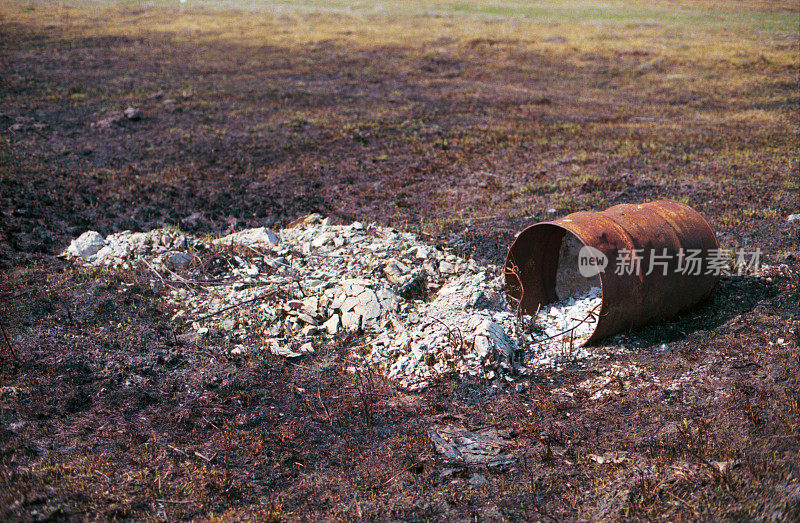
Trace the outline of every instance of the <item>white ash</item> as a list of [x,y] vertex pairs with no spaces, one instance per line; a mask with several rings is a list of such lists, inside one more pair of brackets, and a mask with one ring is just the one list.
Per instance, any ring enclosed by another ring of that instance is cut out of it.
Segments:
[[[347,329],[363,332],[368,342],[353,351],[354,367],[375,367],[407,388],[425,387],[435,377],[450,373],[478,376],[501,383],[523,377],[540,368],[559,368],[560,364],[604,357],[580,346],[593,331],[592,316],[598,314],[601,298],[599,289],[542,308],[536,318],[518,318],[506,299],[500,270],[423,243],[415,235],[369,224],[333,225],[315,214],[277,233],[266,228],[248,229],[216,240],[200,239],[173,229],[160,229],[144,233],[123,232],[106,237],[90,232],[73,241],[64,254],[83,263],[125,269],[140,263],[171,288],[167,297],[178,309],[173,320],[191,321],[196,335],[202,336],[214,329],[223,332],[238,355],[265,346],[274,353],[291,359],[314,353],[320,342]],[[210,280],[200,263],[192,264],[199,251],[231,245],[245,246],[223,260]]]

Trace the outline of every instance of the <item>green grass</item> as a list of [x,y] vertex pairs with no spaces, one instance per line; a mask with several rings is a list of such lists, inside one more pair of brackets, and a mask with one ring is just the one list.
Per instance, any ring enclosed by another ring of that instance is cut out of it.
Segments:
[[724,3],[709,2],[704,5],[683,5],[667,2],[608,2],[586,1],[560,3],[556,5],[550,2],[475,1],[440,2],[383,0],[373,1],[301,0],[293,2],[266,0],[188,0],[183,3],[176,0],[27,0],[27,5],[67,5],[91,7],[104,7],[111,6],[132,8],[153,7],[176,7],[183,10],[208,9],[265,11],[289,13],[296,12],[340,12],[357,15],[388,14],[392,15],[419,16],[434,14],[503,18],[519,18],[536,23],[561,24],[581,24],[615,26],[654,24],[674,28],[689,28],[713,30],[747,30],[769,32],[797,32],[799,22],[797,9],[792,10],[791,3],[781,12],[773,6],[766,11],[760,4],[754,5],[740,4],[732,8]]

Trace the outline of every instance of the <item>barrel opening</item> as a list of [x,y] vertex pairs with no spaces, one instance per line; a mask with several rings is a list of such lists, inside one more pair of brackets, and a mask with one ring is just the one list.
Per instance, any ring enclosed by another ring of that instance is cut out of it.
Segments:
[[592,270],[581,270],[581,263],[587,264],[585,244],[579,237],[563,227],[550,223],[541,223],[528,228],[519,235],[513,244],[506,259],[505,274],[507,293],[514,301],[519,303],[519,313],[533,315],[539,308],[552,303],[587,294],[595,287],[603,290],[599,272],[586,276]]

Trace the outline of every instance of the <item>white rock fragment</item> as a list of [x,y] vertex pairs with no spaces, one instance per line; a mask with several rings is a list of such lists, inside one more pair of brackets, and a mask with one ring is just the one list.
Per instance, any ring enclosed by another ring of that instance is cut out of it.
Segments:
[[324,232],[315,237],[311,243],[312,247],[319,248],[332,241],[336,235],[332,232]]
[[391,263],[384,268],[384,273],[389,281],[392,283],[399,283],[404,273],[401,269],[397,263]]
[[129,107],[124,110],[124,115],[128,120],[137,121],[142,118],[142,112],[138,109],[133,107]]
[[329,334],[333,335],[338,333],[341,323],[340,319],[338,314],[334,314],[322,325]]
[[105,246],[105,241],[102,235],[95,231],[86,231],[77,238],[73,240],[65,252],[65,255],[72,257],[77,257],[86,259],[96,254],[102,248]]
[[220,244],[224,245],[239,244],[263,247],[271,247],[279,245],[278,235],[273,231],[265,227],[259,228],[247,229],[226,236],[213,241],[212,244]]

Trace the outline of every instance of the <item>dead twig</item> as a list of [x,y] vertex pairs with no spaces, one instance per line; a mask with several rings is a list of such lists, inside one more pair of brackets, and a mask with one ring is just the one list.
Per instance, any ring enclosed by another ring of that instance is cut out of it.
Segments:
[[212,427],[217,430],[221,430],[218,426],[213,423],[204,416],[201,418]]
[[171,445],[167,444],[166,446],[171,450],[184,457],[189,458],[189,455],[185,452]]
[[418,461],[412,465],[401,470],[392,476],[382,484],[384,486],[397,479],[402,473],[410,471],[423,464],[423,461]]
[[204,460],[207,462],[211,463],[212,458],[210,458],[197,451],[195,451],[193,452],[195,456]]
[[434,320],[438,322],[442,325],[447,329],[448,337],[456,350],[464,350],[464,339],[460,329],[456,326],[456,330],[458,334],[458,339],[455,335],[450,327],[439,318],[433,317]]
[[187,320],[187,324],[190,324],[194,322],[200,322],[212,317],[248,304],[273,297],[277,294],[278,290],[276,289],[262,295],[255,297],[233,305],[221,309],[194,319]]
[[329,409],[328,408],[323,401],[321,397],[321,391],[319,383],[319,379],[318,381],[317,394],[318,399],[324,410],[326,415],[327,420],[330,426],[333,426],[333,424]]
[[8,336],[6,330],[2,321],[0,321],[0,331],[2,331],[3,338],[10,354],[14,362],[17,360],[17,356]]

